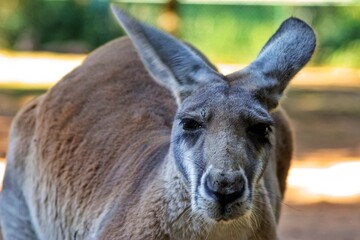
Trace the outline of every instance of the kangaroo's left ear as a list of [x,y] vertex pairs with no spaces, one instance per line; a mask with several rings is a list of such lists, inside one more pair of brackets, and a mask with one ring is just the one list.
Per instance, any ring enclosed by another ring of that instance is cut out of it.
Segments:
[[289,82],[294,76],[310,59],[315,49],[316,43],[316,37],[314,32],[311,27],[301,20],[296,18],[289,18],[281,24],[280,28],[276,32],[269,40],[263,48],[254,62],[244,69],[229,75],[229,79],[233,79],[253,91],[256,97],[270,109],[272,109],[276,107],[282,94]]
[[145,67],[152,76],[154,80],[171,91],[179,104],[194,91],[204,84],[216,81],[224,81],[223,76],[218,73],[214,67],[200,52],[189,45],[182,42],[176,39],[170,35],[144,23],[136,20],[118,8],[112,6],[113,12],[119,22],[128,34],[134,45]]

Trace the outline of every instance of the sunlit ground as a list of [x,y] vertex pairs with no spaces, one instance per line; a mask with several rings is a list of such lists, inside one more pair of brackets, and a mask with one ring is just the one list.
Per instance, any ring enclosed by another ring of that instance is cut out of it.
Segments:
[[[44,86],[51,86],[75,67],[81,64],[82,61],[85,57],[85,55],[47,53],[20,53],[5,51],[0,51],[0,64],[1,68],[0,77],[0,85],[15,86],[19,84],[31,86],[37,85]],[[360,87],[360,70],[344,68],[313,68],[309,67],[299,73],[292,82],[292,86],[335,86],[333,87],[340,86],[344,87],[349,86],[354,87]],[[238,70],[244,67],[246,65],[236,64],[218,64],[218,67],[222,73],[227,74]]]
[[[315,67],[307,67],[303,70],[299,72],[291,82],[291,85],[295,87],[299,86],[302,87],[319,87],[323,86],[342,87],[360,87],[360,70],[356,69],[344,68],[337,68]],[[236,71],[245,66],[246,65],[241,65],[217,64],[222,73],[227,74]]]
[[360,202],[360,187],[358,183],[360,183],[360,158],[349,161],[340,158],[338,163],[332,163],[327,166],[318,166],[315,161],[312,167],[307,163],[295,161],[290,171],[288,178],[288,187],[286,197],[286,201],[289,203],[310,203],[321,202],[344,203],[349,203]]
[[85,56],[83,55],[62,54],[48,53],[47,52],[41,53],[20,53],[5,51],[0,51],[0,64],[1,68],[0,75],[0,86],[7,86],[12,87],[20,85],[29,87],[34,86],[42,86],[46,87],[52,85],[77,66],[80,65]]
[[[331,162],[327,162],[328,156],[325,154],[309,161],[302,159],[302,161],[294,161],[288,177],[288,188],[286,198],[286,202],[293,203],[311,203],[323,201],[339,203],[360,202],[360,158],[338,158]],[[16,88],[18,86],[24,88],[36,86],[48,87],[54,84],[63,76],[81,63],[85,55],[68,55],[48,53],[17,53],[0,51],[0,87]],[[293,86],[345,86],[360,87],[360,70],[334,68],[330,69],[320,68],[307,68],[298,75],[293,82]],[[219,64],[218,67],[224,74],[232,72],[244,67],[243,65],[231,65]],[[4,161],[0,161],[0,177],[2,180],[5,167]],[[352,77],[343,78],[344,75],[349,75]]]

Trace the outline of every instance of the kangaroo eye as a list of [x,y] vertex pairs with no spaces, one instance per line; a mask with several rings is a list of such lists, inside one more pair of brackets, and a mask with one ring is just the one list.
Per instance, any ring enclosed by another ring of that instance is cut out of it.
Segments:
[[203,126],[199,123],[196,121],[192,119],[182,119],[180,123],[185,131],[195,131],[201,129]]
[[266,136],[271,132],[271,126],[269,124],[263,123],[259,123],[249,127],[248,130],[250,133],[255,134],[259,136],[265,137]]

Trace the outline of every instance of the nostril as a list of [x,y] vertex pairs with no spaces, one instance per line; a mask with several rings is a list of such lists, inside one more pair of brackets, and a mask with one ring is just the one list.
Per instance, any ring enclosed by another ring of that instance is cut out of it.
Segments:
[[231,194],[242,190],[245,184],[245,182],[243,176],[239,174],[235,176],[231,173],[228,173],[227,175],[223,173],[219,174],[211,174],[211,173],[206,176],[205,180],[205,184],[209,190],[220,193],[221,194]]
[[245,189],[245,181],[241,178],[242,179],[237,178],[236,181],[227,181],[223,179],[214,179],[214,176],[209,175],[206,179],[205,182],[204,186],[206,194],[223,205],[230,203],[236,200],[241,197],[244,193]]
[[237,191],[227,194],[225,194],[215,191],[214,190],[209,188],[208,184],[205,184],[205,191],[207,194],[209,196],[220,203],[222,205],[228,204],[240,198],[243,195],[245,188],[243,184],[242,188],[238,191]]

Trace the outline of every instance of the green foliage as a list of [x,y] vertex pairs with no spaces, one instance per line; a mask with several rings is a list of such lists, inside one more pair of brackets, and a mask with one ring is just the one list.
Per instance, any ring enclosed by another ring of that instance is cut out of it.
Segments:
[[316,59],[314,60],[316,64],[323,64],[335,66],[341,66],[360,67],[360,6],[337,7],[331,6],[326,8],[316,7],[310,8],[309,10],[313,16],[313,21],[319,40],[317,55]]
[[[16,8],[12,9],[12,13],[8,15],[5,22],[0,29],[0,33],[3,37],[1,42],[6,47],[15,49],[22,48],[21,42],[30,42],[26,46],[27,50],[38,50],[67,51],[63,46],[67,43],[75,45],[81,45],[80,51],[90,50],[120,35],[123,35],[123,32],[114,21],[110,13],[109,7],[107,2],[99,1],[62,1],[24,0],[12,0],[17,2]],[[69,50],[72,50],[70,46]]]
[[311,64],[320,65],[327,65],[347,67],[360,67],[360,5],[348,6],[264,6],[240,5],[227,5],[223,6],[215,5],[185,5],[180,8],[180,12],[182,19],[181,36],[205,52],[209,57],[215,61],[221,62],[248,63],[256,57],[261,48],[278,27],[284,19],[293,16],[298,17],[308,22],[314,28],[317,33],[318,39],[318,47]]
[[[311,63],[315,65],[327,65],[349,67],[360,67],[360,5],[338,6],[284,6],[280,5],[272,6],[238,5],[204,5],[178,4],[177,12],[181,20],[177,35],[200,49],[215,62],[242,63],[247,63],[254,59],[267,40],[278,27],[283,20],[291,16],[295,16],[303,19],[313,26],[318,36],[318,48],[316,54]],[[114,20],[109,9],[109,4],[107,0],[48,1],[40,0],[3,0],[0,4],[0,46],[15,49],[87,52],[106,42],[123,34],[121,29]],[[165,7],[160,4],[128,4],[121,5],[137,18],[156,25]]]
[[281,22],[274,20],[277,13],[275,7],[261,6],[239,6],[227,5],[223,6],[213,5],[202,6],[198,5],[186,5],[181,8],[181,16],[185,16],[182,21],[181,34],[183,38],[197,46],[207,54],[213,60],[223,62],[233,62],[237,63],[242,62],[248,62],[255,58],[261,48],[274,31],[275,27]]

